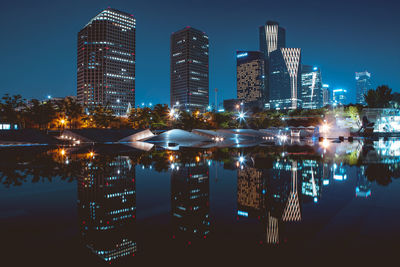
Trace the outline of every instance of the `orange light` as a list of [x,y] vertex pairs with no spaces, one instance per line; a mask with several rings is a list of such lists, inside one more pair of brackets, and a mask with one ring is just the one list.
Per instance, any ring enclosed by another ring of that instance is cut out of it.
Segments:
[[63,157],[65,154],[67,152],[63,149],[61,149],[60,153]]
[[196,156],[196,162],[200,162],[200,157],[198,156]]

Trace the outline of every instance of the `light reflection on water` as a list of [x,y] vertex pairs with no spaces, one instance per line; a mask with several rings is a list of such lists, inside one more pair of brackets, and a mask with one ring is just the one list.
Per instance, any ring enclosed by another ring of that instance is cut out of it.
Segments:
[[[399,140],[380,141],[368,143],[353,142],[306,145],[270,146],[248,148],[184,149],[173,151],[154,149],[144,152],[125,146],[106,145],[91,147],[24,150],[1,150],[3,160],[0,170],[2,201],[0,209],[5,240],[16,238],[5,231],[12,223],[29,229],[31,221],[39,222],[50,217],[46,212],[26,212],[27,205],[38,204],[36,198],[31,195],[31,184],[56,191],[65,187],[65,182],[75,184],[75,192],[67,191],[63,194],[50,194],[42,190],[43,197],[48,196],[46,207],[51,210],[53,198],[56,204],[59,198],[71,204],[74,197],[77,204],[75,212],[57,207],[57,211],[76,220],[67,224],[76,240],[68,240],[70,246],[82,248],[80,252],[88,262],[118,263],[158,255],[173,254],[178,250],[194,248],[208,254],[236,251],[249,255],[256,251],[269,251],[273,249],[317,249],[321,245],[331,248],[338,241],[338,237],[344,238],[354,247],[362,249],[365,237],[374,236],[368,243],[377,246],[377,242],[400,236],[400,231],[390,233],[390,223],[386,232],[379,228],[380,220],[394,215],[394,221],[398,222],[399,218],[393,214],[400,210],[398,191],[400,186],[396,180],[400,175]],[[49,240],[61,233],[44,223],[37,227]],[[14,205],[22,208],[22,212],[9,210]],[[22,195],[18,200],[12,198],[10,192]],[[376,210],[377,203],[388,208]],[[74,258],[68,251],[57,251]],[[17,237],[24,242],[26,237],[22,234]],[[355,231],[355,224],[365,227]],[[354,237],[347,240],[349,232]],[[61,240],[66,237],[56,237]]]

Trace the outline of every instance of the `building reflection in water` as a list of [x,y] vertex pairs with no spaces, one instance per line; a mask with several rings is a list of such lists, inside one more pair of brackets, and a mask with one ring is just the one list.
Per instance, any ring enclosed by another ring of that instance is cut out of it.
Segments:
[[183,163],[175,162],[171,164],[171,209],[173,238],[183,240],[190,245],[195,240],[207,238],[210,232],[209,203],[209,168],[207,162],[196,155],[195,161]]
[[137,249],[135,240],[134,225],[136,214],[135,168],[131,164],[129,157],[125,156],[107,157],[90,154],[90,160],[85,162],[82,173],[78,181],[78,209],[82,240],[86,247],[103,260],[110,263],[126,256],[134,256]]

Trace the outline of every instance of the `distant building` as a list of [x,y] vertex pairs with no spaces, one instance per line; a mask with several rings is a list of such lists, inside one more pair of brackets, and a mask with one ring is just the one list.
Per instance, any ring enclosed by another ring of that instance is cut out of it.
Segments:
[[260,51],[239,51],[236,53],[237,63],[237,98],[245,103],[253,102],[262,100],[265,96],[264,87],[264,67],[265,67],[263,55]]
[[363,72],[356,72],[355,76],[356,82],[356,92],[357,94],[356,99],[356,103],[359,104],[366,105],[365,99],[364,96],[368,91],[368,90],[372,89],[371,78],[371,73],[367,72],[369,71],[365,71]]
[[100,105],[107,106],[113,110],[116,115],[126,115],[130,108],[135,106],[135,41],[136,21],[133,15],[113,9],[107,8],[91,19],[87,25],[78,33],[77,70],[77,97],[79,102],[84,105],[88,111],[96,106]]
[[329,87],[329,85],[328,84],[324,84],[322,85],[323,97],[323,106],[331,105],[331,93]]
[[296,109],[301,107],[301,48],[281,48],[280,50],[276,50],[270,54],[269,71],[270,75],[269,79],[270,99],[270,103],[271,109]]
[[260,50],[264,57],[264,64],[265,64],[263,77],[264,75],[265,98],[264,100],[267,104],[270,99],[269,94],[270,89],[269,88],[269,73],[270,75],[269,66],[269,62],[270,54],[275,51],[286,47],[286,31],[284,28],[280,27],[278,22],[267,21],[265,25],[259,27],[259,32]]
[[334,106],[339,105],[343,105],[347,104],[347,90],[345,89],[334,89],[333,92],[333,104]]
[[205,111],[209,104],[209,57],[208,53],[209,49],[209,43],[208,36],[202,31],[189,27],[187,27],[171,35],[170,68],[170,87],[171,105],[182,109],[192,111],[196,110]]
[[301,79],[302,89],[301,95],[302,101],[302,108],[307,109],[316,109],[320,108],[324,106],[323,92],[322,83],[321,72],[319,68],[306,65],[302,65]]

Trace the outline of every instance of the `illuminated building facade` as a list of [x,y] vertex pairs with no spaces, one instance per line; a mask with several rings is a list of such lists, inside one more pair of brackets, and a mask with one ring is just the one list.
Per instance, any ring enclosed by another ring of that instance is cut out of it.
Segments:
[[257,101],[262,101],[265,97],[264,76],[264,69],[265,65],[263,55],[261,52],[255,51],[238,51],[236,55],[237,61],[237,99],[245,103]]
[[270,54],[275,51],[286,47],[286,33],[285,29],[279,26],[279,23],[272,21],[267,21],[266,24],[259,27],[259,32],[260,50],[264,58],[264,71],[263,75],[264,82],[263,82],[265,89],[265,102],[268,103],[269,99],[269,90],[270,92],[269,83],[269,75],[270,77],[269,64]]
[[372,89],[371,79],[371,75],[372,74],[367,71],[363,71],[365,72],[357,72],[355,73],[356,85],[356,103],[359,104],[366,105],[365,99],[364,96],[368,91],[368,90]]
[[204,161],[193,163],[184,163],[186,164],[175,163],[171,175],[171,212],[173,228],[175,229],[174,236],[189,241],[196,239],[203,239],[207,237],[210,231],[209,204],[209,171],[207,163]]
[[170,86],[171,106],[182,109],[192,111],[196,110],[205,111],[209,104],[209,43],[208,36],[203,32],[191,27],[187,27],[171,35],[170,68]]
[[339,105],[343,105],[347,104],[347,90],[345,89],[334,89],[333,92],[333,104],[334,106]]
[[316,109],[320,108],[324,106],[324,98],[322,84],[321,72],[318,67],[314,67],[307,65],[302,65],[301,78],[301,85],[302,91],[301,89],[302,107],[304,109]]
[[136,22],[133,15],[113,9],[107,8],[94,17],[89,22],[78,34],[77,77],[77,97],[79,102],[89,111],[99,105],[107,106],[112,109],[115,115],[126,115],[130,108],[135,106],[135,40]]
[[302,106],[301,93],[301,48],[281,48],[280,50],[276,50],[270,54],[269,73],[270,73],[269,82],[270,104],[271,109],[296,109]]
[[78,212],[80,224],[82,240],[86,247],[90,249],[93,254],[99,257],[106,262],[112,262],[120,259],[126,256],[133,256],[137,250],[136,242],[134,239],[133,226],[136,219],[136,198],[135,175],[135,168],[131,165],[129,157],[125,156],[118,156],[114,158],[103,157],[99,155],[89,159],[86,163],[81,176],[78,180]]
[[328,84],[324,84],[322,85],[323,99],[323,106],[331,105],[331,95],[330,91],[329,86]]

